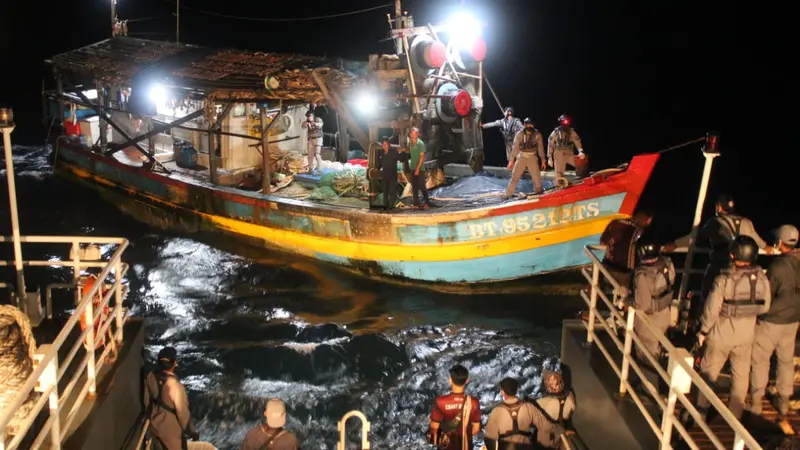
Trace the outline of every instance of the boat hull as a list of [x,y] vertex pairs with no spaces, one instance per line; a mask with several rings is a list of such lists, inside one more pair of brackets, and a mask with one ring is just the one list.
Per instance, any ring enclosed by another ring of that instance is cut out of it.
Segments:
[[188,217],[193,229],[228,232],[253,244],[298,254],[346,267],[366,274],[445,284],[481,284],[521,278],[587,264],[583,246],[596,243],[609,221],[631,214],[659,155],[645,155],[634,158],[627,170],[532,200],[511,202],[457,212],[403,213],[393,214],[317,204],[204,184],[200,181],[164,175],[124,164],[111,157],[92,152],[76,143],[66,143],[61,139],[53,161],[58,171],[88,182],[102,189],[110,189],[179,217]]

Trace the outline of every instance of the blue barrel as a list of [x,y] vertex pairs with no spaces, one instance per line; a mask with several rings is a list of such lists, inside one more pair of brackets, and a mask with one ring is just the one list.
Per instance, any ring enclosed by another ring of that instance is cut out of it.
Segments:
[[183,146],[178,153],[176,163],[180,168],[194,169],[197,165],[198,154],[195,148],[191,146]]

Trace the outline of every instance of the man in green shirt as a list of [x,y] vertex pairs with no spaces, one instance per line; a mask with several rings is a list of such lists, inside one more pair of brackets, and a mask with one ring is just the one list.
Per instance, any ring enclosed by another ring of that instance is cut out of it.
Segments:
[[[412,186],[413,201],[415,207],[420,207],[427,208],[431,206],[426,186],[426,176],[424,164],[425,160],[425,144],[419,137],[419,128],[413,127],[410,131],[410,136],[408,146],[408,150],[410,153],[409,167],[411,172],[407,176]],[[425,205],[420,205],[419,196],[421,190]]]

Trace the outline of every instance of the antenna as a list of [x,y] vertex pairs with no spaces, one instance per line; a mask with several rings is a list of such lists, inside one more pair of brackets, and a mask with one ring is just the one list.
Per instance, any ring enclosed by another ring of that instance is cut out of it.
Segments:
[[176,0],[176,43],[179,43],[180,25],[180,0]]
[[115,34],[116,16],[116,0],[111,0],[111,16],[112,36],[116,35]]

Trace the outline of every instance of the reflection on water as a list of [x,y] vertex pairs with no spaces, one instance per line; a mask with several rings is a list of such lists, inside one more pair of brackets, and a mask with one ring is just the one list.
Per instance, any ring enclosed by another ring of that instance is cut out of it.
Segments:
[[[503,376],[520,377],[523,394],[537,393],[542,369],[556,365],[560,344],[560,320],[576,313],[581,301],[573,296],[546,296],[533,283],[559,284],[564,278],[542,278],[513,285],[513,295],[502,291],[466,296],[384,283],[301,258],[240,246],[228,238],[201,236],[173,236],[140,225],[104,202],[95,204],[97,194],[50,175],[41,149],[24,148],[18,159],[21,222],[24,234],[62,233],[67,234],[124,235],[133,242],[124,259],[132,265],[128,277],[131,289],[128,301],[133,313],[147,318],[147,349],[152,357],[162,345],[173,345],[180,351],[179,372],[189,391],[192,410],[202,437],[223,449],[237,448],[246,430],[260,419],[267,398],[284,398],[291,414],[287,424],[302,437],[304,449],[335,448],[337,419],[352,408],[364,411],[372,422],[374,448],[423,449],[430,405],[434,396],[447,391],[447,369],[457,362],[470,368],[470,392],[479,397],[485,415],[499,400],[496,385]],[[37,249],[49,257],[59,253],[52,249]],[[8,225],[0,222],[0,229],[6,234]],[[353,424],[353,437],[360,426]]]

